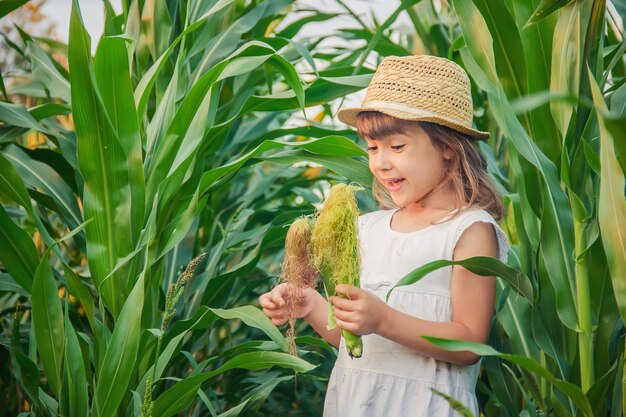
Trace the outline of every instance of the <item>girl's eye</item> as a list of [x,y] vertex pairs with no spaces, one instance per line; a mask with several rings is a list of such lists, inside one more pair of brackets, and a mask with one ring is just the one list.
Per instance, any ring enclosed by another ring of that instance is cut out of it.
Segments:
[[367,147],[367,151],[370,152],[376,151],[377,149],[377,147],[375,146],[370,146],[372,147]]
[[390,147],[394,150],[398,150],[402,149],[405,145],[403,143],[402,145],[398,145],[392,146]]

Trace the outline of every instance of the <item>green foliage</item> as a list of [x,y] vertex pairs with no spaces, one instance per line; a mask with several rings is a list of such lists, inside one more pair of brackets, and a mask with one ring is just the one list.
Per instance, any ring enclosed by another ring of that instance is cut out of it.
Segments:
[[[354,133],[321,123],[330,113],[330,103],[366,86],[372,74],[369,63],[389,54],[429,53],[453,59],[467,70],[472,80],[477,128],[493,133],[489,144],[480,144],[508,209],[503,224],[512,245],[507,266],[494,260],[436,261],[408,275],[404,282],[414,282],[435,268],[459,264],[481,275],[499,274],[496,314],[488,346],[432,339],[439,346],[485,354],[478,390],[481,409],[488,416],[545,415],[618,415],[624,412],[624,367],[626,298],[623,226],[626,222],[624,129],[626,98],[623,32],[613,23],[626,15],[618,3],[617,14],[602,1],[508,0],[402,1],[388,20],[371,25],[342,4],[357,26],[337,33],[356,46],[321,52],[318,38],[299,38],[300,28],[335,16],[315,11],[297,12],[291,0],[146,1],[125,1],[120,16],[106,3],[105,33],[93,55],[76,0],[72,9],[69,46],[22,34],[22,45],[10,44],[30,65],[22,77],[0,74],[4,101],[0,103],[0,386],[3,415],[218,415],[319,415],[335,351],[300,322],[296,326],[299,360],[287,354],[288,342],[253,304],[278,273],[287,225],[300,216],[311,214],[333,180],[344,179],[369,187],[372,178]],[[184,285],[175,284],[185,265],[202,253],[207,254]],[[405,36],[392,29],[396,17],[407,12],[414,32]],[[325,107],[313,120],[301,120],[302,109],[321,104]],[[0,16],[25,2],[5,1]],[[367,211],[373,203],[359,196],[359,204]]]
[[[449,55],[463,65],[481,92],[476,98],[489,118],[481,121],[479,127],[492,132],[496,136],[494,154],[502,156],[496,163],[508,181],[501,181],[509,207],[507,220],[512,246],[509,263],[518,268],[529,278],[533,289],[532,298],[517,296],[500,282],[497,317],[490,341],[496,349],[507,352],[502,358],[513,362],[517,368],[488,366],[480,384],[485,397],[483,408],[487,415],[516,415],[524,410],[532,415],[546,413],[557,415],[610,415],[623,406],[618,393],[623,392],[624,299],[622,270],[624,249],[621,239],[626,202],[624,198],[624,171],[615,158],[615,132],[605,127],[622,112],[624,100],[610,91],[620,91],[624,68],[623,51],[617,51],[616,29],[603,2],[579,1],[486,2],[477,0],[455,0],[452,5],[463,41],[451,43]],[[615,66],[602,59],[603,54],[612,50],[619,52]],[[546,94],[547,100],[531,102],[526,99]],[[498,384],[519,388],[502,390]]]
[[[370,182],[364,151],[354,141],[354,134],[300,118],[305,106],[327,102],[363,88],[362,78],[372,71],[331,62],[305,82],[296,66],[314,63],[316,40],[291,40],[298,33],[272,33],[292,1],[127,1],[120,16],[106,6],[105,32],[93,54],[77,1],[72,4],[67,59],[52,55],[46,42],[24,37],[25,58],[31,65],[27,78],[2,78],[11,102],[0,102],[0,231],[2,331],[0,354],[11,365],[2,367],[3,409],[9,414],[114,416],[119,415],[236,415],[254,413],[273,390],[282,389],[289,400],[274,409],[287,416],[296,395],[321,389],[334,353],[315,342],[302,346],[297,359],[286,353],[289,345],[278,329],[251,303],[274,282],[288,223],[300,216],[312,213],[327,181],[344,174],[354,181]],[[320,411],[321,403],[308,408],[313,415]],[[292,385],[296,373],[299,381],[297,388]],[[180,266],[189,267],[178,276]]]

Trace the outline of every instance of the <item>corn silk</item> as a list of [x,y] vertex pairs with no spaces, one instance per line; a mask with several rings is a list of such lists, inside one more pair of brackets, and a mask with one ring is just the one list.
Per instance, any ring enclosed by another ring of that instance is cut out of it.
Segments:
[[[358,209],[355,196],[355,191],[363,189],[357,186],[342,184],[332,186],[328,197],[317,214],[312,236],[312,244],[313,262],[321,274],[327,298],[335,294],[335,286],[339,284],[347,284],[359,287],[360,265],[359,248],[357,236],[357,227]],[[342,334],[345,340],[348,353],[353,358],[361,357],[363,347],[361,337],[346,331],[342,330]],[[332,307],[329,302],[328,325],[329,330],[337,327]]]
[[304,294],[305,288],[315,288],[319,272],[316,267],[312,264],[311,243],[312,227],[312,221],[304,216],[295,220],[291,225],[288,230],[285,243],[285,256],[282,263],[279,281],[288,284],[286,294],[286,303],[289,325],[289,329],[287,335],[290,341],[290,353],[295,356],[297,352],[295,341],[295,329],[294,329],[298,308]]

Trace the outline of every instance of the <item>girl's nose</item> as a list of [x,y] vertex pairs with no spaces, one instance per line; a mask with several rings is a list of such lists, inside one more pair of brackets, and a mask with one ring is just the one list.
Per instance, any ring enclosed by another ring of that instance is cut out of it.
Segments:
[[379,150],[373,158],[372,168],[377,171],[387,171],[391,169],[391,163],[389,158],[386,152]]

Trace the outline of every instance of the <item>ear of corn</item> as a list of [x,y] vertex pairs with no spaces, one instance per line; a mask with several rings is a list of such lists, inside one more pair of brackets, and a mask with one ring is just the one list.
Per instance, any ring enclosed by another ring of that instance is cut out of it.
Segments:
[[[358,214],[358,210],[354,193],[359,187],[343,184],[338,184],[332,187],[329,195],[322,208],[317,215],[316,223],[312,236],[313,262],[321,273],[327,297],[335,295],[335,286],[342,283],[359,287],[360,263],[356,224]],[[342,330],[342,334],[346,342],[346,347],[350,356],[358,358],[362,355],[362,344],[361,337]],[[329,310],[328,328],[331,329],[337,326],[331,306]]]
[[294,329],[298,306],[303,294],[305,288],[309,287],[314,288],[316,285],[317,277],[319,273],[316,267],[311,263],[311,241],[312,227],[311,220],[305,217],[302,217],[295,220],[290,226],[286,237],[285,246],[285,256],[282,265],[279,281],[290,284],[286,296],[286,300],[288,319],[290,327],[288,331],[288,336],[290,340],[290,353],[296,355],[295,334]]

